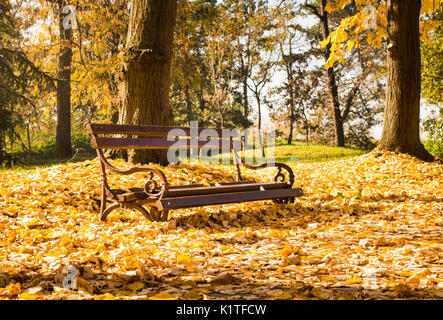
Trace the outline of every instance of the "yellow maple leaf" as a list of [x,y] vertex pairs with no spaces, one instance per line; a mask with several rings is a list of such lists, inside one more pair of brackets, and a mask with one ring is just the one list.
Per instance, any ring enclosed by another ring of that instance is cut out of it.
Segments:
[[116,300],[116,297],[109,293],[105,293],[105,294],[95,296],[94,299],[95,300]]
[[358,284],[362,283],[363,280],[358,276],[355,276],[345,281],[346,283],[351,284]]
[[149,297],[148,296],[148,300],[178,300],[178,298],[171,295],[169,292],[165,291],[163,292],[161,292],[153,296]]
[[24,292],[18,295],[19,299],[28,300],[36,300],[40,298],[40,296],[36,294],[32,294],[27,292]]
[[184,295],[184,298],[188,300],[199,300],[203,297],[201,293],[195,290],[189,292]]
[[126,285],[126,288],[130,290],[135,291],[143,289],[145,286],[145,284],[141,282],[138,281],[128,285]]
[[409,277],[406,281],[407,284],[411,286],[419,286],[420,284],[421,279],[420,276],[416,275],[412,275],[414,276]]
[[289,255],[293,253],[293,251],[292,247],[288,246],[286,246],[278,252],[280,253],[278,254],[285,256],[283,257],[288,257]]
[[288,292],[287,291],[283,292],[272,297],[271,300],[287,300],[292,299],[292,295]]
[[181,264],[188,265],[192,263],[192,259],[185,253],[179,253],[177,257],[177,264]]

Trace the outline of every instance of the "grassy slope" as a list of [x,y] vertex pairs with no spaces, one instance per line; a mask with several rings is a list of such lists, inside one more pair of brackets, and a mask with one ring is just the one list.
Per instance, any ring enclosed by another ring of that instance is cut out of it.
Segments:
[[[275,148],[275,162],[299,162],[304,163],[319,162],[351,158],[365,154],[368,151],[350,148],[344,148],[321,145],[306,145],[305,143],[297,142],[290,146],[279,142]],[[14,169],[30,169],[36,167],[51,167],[51,166],[65,163],[65,161],[59,161],[55,159],[41,159],[39,160],[34,160],[24,166],[18,166]],[[79,162],[89,159],[83,155],[82,156],[78,156],[67,162]],[[244,157],[244,151],[240,154]],[[212,161],[217,158],[211,157]],[[264,162],[259,160],[257,162],[259,163]],[[190,162],[186,160],[182,162]],[[250,151],[249,156],[252,154]]]
[[[304,143],[296,142],[292,145],[287,145],[280,142],[275,147],[275,161],[284,163],[289,162],[298,162],[305,163],[329,161],[350,158],[362,155],[368,152],[364,150],[349,148],[328,146],[324,145],[307,145]],[[253,151],[248,151],[247,156],[251,159],[254,155]],[[213,161],[218,158],[215,156],[208,158],[208,161]],[[263,159],[258,158],[255,162],[260,163],[264,162]],[[265,150],[267,156],[270,156],[273,152]],[[225,153],[226,154],[219,155],[219,158],[230,155]],[[245,152],[241,152],[240,156],[245,157]],[[259,154],[259,150],[256,150],[255,154]],[[204,160],[201,162],[208,162]],[[189,162],[185,160],[184,162]]]
[[292,158],[298,158],[300,162],[316,162],[333,160],[344,159],[362,155],[368,152],[363,150],[358,149],[348,148],[336,147],[321,145],[307,145],[303,143],[297,142],[291,146],[281,144],[276,146],[276,161],[284,162],[288,162]]

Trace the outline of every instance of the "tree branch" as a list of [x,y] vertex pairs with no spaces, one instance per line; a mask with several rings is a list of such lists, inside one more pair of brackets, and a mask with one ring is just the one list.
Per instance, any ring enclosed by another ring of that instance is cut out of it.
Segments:
[[323,15],[319,12],[318,8],[313,5],[307,3],[309,2],[305,1],[304,7],[310,10],[311,12],[312,13],[317,16],[320,20],[323,19]]

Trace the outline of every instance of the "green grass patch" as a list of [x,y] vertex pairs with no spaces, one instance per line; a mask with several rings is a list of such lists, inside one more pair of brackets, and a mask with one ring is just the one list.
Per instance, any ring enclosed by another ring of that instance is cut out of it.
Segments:
[[[362,155],[371,151],[352,148],[327,146],[325,145],[307,145],[301,142],[295,142],[291,145],[284,144],[284,142],[279,142],[275,147],[275,162],[291,163],[295,163],[299,162],[303,163],[312,162],[319,162],[351,158]],[[249,159],[254,159],[253,163],[263,163],[265,158],[260,158],[260,150],[249,150],[240,152],[240,156],[245,160],[245,156]],[[221,163],[221,159],[230,159],[230,164],[234,163],[229,153],[223,153],[216,156],[212,156],[205,159],[201,159],[201,163],[211,163],[215,164],[217,162]],[[265,154],[271,156],[273,153],[265,148]],[[189,158],[180,158],[181,161],[186,163],[189,162]]]
[[290,160],[294,158],[299,159],[297,162],[318,162],[350,158],[362,155],[371,151],[369,150],[363,150],[351,148],[320,145],[307,145],[304,143],[296,142],[292,145],[288,145],[278,144],[275,148],[275,152],[276,162],[293,162]]
[[[319,145],[307,145],[301,142],[294,142],[293,145],[287,145],[280,141],[275,147],[275,162],[292,163],[299,163],[320,162],[350,158],[362,155],[369,152],[368,150],[363,150],[351,148],[347,148]],[[26,161],[26,165],[17,165],[12,168],[17,170],[37,168],[38,167],[48,167],[69,162],[76,162],[83,161],[94,158],[96,156],[77,155],[74,159],[62,161],[51,158],[45,158],[39,159],[34,158],[30,161]],[[216,162],[222,164],[221,159],[228,159],[232,166],[233,160],[230,153],[224,153],[217,156],[213,156],[206,159],[202,159],[201,163],[211,163],[216,164]],[[255,158],[252,151],[248,150],[247,157],[254,159],[254,163],[263,163],[264,159],[259,157]],[[180,158],[181,161],[185,163],[189,163],[189,158]],[[245,154],[243,150],[240,154],[244,160]],[[258,155],[261,153],[257,149],[254,154]],[[269,156],[270,155],[269,150],[265,150]],[[5,169],[0,167],[0,170]]]

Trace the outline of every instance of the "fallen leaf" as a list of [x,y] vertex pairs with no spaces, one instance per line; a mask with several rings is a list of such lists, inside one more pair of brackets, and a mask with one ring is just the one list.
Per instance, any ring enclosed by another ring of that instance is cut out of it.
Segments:
[[351,284],[359,284],[363,282],[363,281],[360,277],[356,276],[353,277],[345,281],[346,283]]
[[169,293],[165,291],[163,292],[162,292],[150,297],[147,298],[150,300],[177,300],[178,298],[173,296]]
[[18,295],[19,299],[28,300],[37,300],[42,297],[41,296],[27,292],[24,292]]
[[177,264],[181,264],[188,265],[192,263],[192,259],[185,253],[179,253],[177,257]]
[[286,292],[283,292],[272,297],[271,300],[287,300],[292,299],[292,295],[288,292],[284,291]]
[[134,282],[134,283],[127,285],[126,284],[126,288],[133,291],[137,291],[143,289],[145,286],[145,284],[141,282]]
[[93,299],[96,300],[116,300],[116,296],[115,298],[112,294],[108,293],[106,293],[104,294],[95,296]]
[[231,274],[232,273],[226,272],[210,280],[209,283],[213,285],[225,285],[229,284],[238,283],[240,280],[236,277]]

